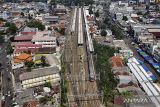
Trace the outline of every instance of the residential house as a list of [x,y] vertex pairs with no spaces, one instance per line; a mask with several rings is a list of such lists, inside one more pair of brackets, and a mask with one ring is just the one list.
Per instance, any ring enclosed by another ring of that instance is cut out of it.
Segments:
[[31,62],[32,60],[32,56],[29,54],[23,53],[19,55],[15,57],[14,56],[12,62],[11,60],[12,68],[12,69],[16,69],[19,68],[24,67],[24,63],[27,62]]
[[122,58],[119,56],[114,56],[111,58],[112,70],[112,71],[115,77],[119,80],[119,84],[118,84],[117,88],[119,92],[124,92],[124,90],[126,91],[130,91],[129,88],[129,87],[133,87],[133,89],[138,87],[136,78],[131,74],[128,68],[124,63]]
[[57,5],[55,9],[54,7],[54,14],[57,15],[63,15],[67,13],[67,10],[65,6],[61,5]]
[[153,35],[156,39],[160,39],[160,28],[155,28],[157,29],[151,28],[150,29],[149,27],[148,32],[153,34]]
[[12,17],[20,17],[21,15],[21,11],[10,11]]
[[59,17],[57,16],[43,16],[43,20],[45,23],[52,24],[58,23],[59,19]]

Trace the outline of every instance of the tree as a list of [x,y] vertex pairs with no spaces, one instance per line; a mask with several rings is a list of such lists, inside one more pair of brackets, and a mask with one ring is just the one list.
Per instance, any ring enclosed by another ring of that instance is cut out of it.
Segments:
[[24,17],[24,13],[22,12],[21,11],[21,16]]
[[46,61],[46,57],[44,56],[41,57],[42,66],[49,66],[48,62],[47,64]]
[[137,15],[142,15],[142,13],[143,12],[139,11],[138,10]]
[[99,17],[99,11],[98,9],[95,13],[95,16],[98,17]]
[[0,17],[0,21],[7,21],[5,19],[1,18]]
[[109,18],[107,16],[104,21],[105,24],[108,24],[109,20]]
[[93,14],[92,6],[90,6],[89,9],[89,13],[90,15]]
[[17,28],[15,24],[13,23],[7,22],[6,24],[5,22],[5,27],[8,27],[9,28],[9,32],[12,34],[15,34],[17,30]]
[[119,81],[117,78],[115,78],[111,69],[112,66],[111,65],[109,62],[109,59],[114,55],[115,51],[115,49],[111,47],[107,46],[101,45],[94,41],[94,45],[95,53],[97,54],[96,63],[96,71],[100,73],[101,75],[100,74],[101,79],[102,80],[98,81],[99,88],[103,90],[104,94],[104,99],[106,104],[113,102],[114,97],[117,93],[114,91],[117,86],[117,85]]
[[146,5],[146,10],[149,10],[149,5]]
[[62,33],[60,34],[65,35],[65,28],[61,28],[59,31],[59,33]]
[[102,30],[101,32],[101,36],[106,37],[107,33],[105,30]]
[[8,44],[7,47],[7,54],[12,54],[14,50],[11,45],[12,44]]
[[43,97],[39,99],[39,102],[43,104],[46,104],[48,101],[47,97]]
[[27,71],[31,71],[31,69],[34,65],[34,62],[25,62],[25,66],[27,67]]
[[103,24],[99,27],[102,29],[106,29],[106,25],[104,24]]
[[52,86],[51,82],[45,82],[44,86],[47,87],[52,88]]
[[124,15],[122,20],[127,21],[129,19],[125,16]]
[[29,20],[33,19],[31,15],[29,13],[28,18],[29,19],[31,19]]
[[45,104],[53,98],[49,96],[45,96],[41,98],[40,98],[39,102],[43,104]]
[[156,7],[155,11],[159,12],[160,10],[159,6],[157,4]]
[[33,20],[29,22],[28,21],[27,26],[33,28],[37,28],[42,31],[46,28],[45,27],[41,22],[36,20]]
[[3,43],[4,41],[4,36],[0,35],[0,43]]

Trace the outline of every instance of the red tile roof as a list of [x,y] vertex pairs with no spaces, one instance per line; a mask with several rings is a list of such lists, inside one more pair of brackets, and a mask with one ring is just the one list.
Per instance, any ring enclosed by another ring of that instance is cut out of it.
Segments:
[[14,58],[14,62],[16,63],[27,62],[31,62],[32,60],[32,56],[29,54],[23,53],[18,56]]
[[115,67],[123,67],[124,65],[122,58],[121,58],[117,56],[113,56],[111,59],[112,66]]

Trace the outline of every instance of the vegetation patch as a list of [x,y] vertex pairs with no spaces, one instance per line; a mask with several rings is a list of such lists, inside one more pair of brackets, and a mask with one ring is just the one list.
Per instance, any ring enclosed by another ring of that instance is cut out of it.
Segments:
[[100,81],[99,79],[98,83],[100,90],[103,90],[104,94],[104,101],[107,107],[108,107],[110,103],[113,103],[115,95],[117,95],[117,91],[115,89],[119,81],[119,80],[115,78],[111,70],[111,65],[109,61],[109,59],[113,56],[116,51],[114,48],[108,46],[104,46],[99,44],[94,41],[94,46],[95,52],[97,56],[96,65],[96,69],[97,73],[100,73]]

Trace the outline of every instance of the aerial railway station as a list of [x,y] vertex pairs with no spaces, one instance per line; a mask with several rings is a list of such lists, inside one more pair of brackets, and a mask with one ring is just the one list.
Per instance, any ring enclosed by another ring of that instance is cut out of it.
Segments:
[[[93,43],[90,33],[88,24],[87,17],[88,13],[86,12],[89,11],[84,8],[78,7],[80,8],[75,8],[74,10],[73,21],[71,29],[71,33],[73,34],[75,33],[76,19],[77,17],[78,23],[78,45],[79,47],[86,46],[87,55],[88,67],[89,71],[88,74],[89,72],[89,77],[91,81],[94,81],[95,79],[95,75],[96,77],[95,71],[93,59],[93,54],[94,50]],[[84,26],[83,28],[83,24],[84,22]],[[78,15],[78,17],[76,16]],[[85,39],[86,37],[86,41]],[[77,13],[78,11],[78,14]]]

